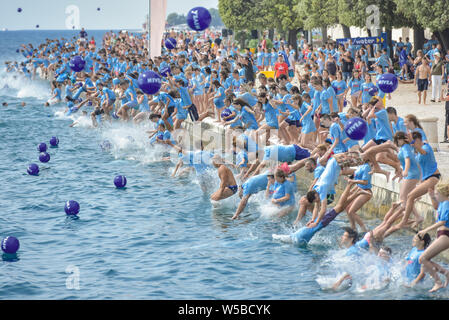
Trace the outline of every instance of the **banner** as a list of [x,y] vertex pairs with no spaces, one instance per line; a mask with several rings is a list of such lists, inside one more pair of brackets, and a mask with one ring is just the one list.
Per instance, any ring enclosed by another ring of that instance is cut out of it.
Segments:
[[[351,38],[353,45],[364,45],[381,44],[383,48],[386,48],[387,44],[386,33],[382,33],[380,37],[365,37]],[[350,38],[344,38],[340,39],[336,39],[337,43],[343,44],[349,42]]]
[[161,44],[163,36],[165,29],[165,22],[167,6],[167,0],[150,0],[150,54],[151,58],[161,55]]

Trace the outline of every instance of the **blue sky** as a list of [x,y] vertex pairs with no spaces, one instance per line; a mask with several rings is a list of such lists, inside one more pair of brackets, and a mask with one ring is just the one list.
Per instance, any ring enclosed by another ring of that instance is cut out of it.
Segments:
[[[70,15],[65,13],[67,6],[74,5],[79,8],[79,15],[80,25],[88,29],[140,29],[145,19],[145,16],[148,10],[148,0],[34,0],[0,0],[0,29],[6,28],[10,30],[35,29],[37,24],[43,29],[66,29],[66,21]],[[167,14],[174,12],[186,14],[190,8],[197,6],[203,6],[207,8],[218,8],[218,0],[167,0]],[[16,12],[19,7],[24,10],[20,13]],[[102,11],[96,11],[99,6]]]

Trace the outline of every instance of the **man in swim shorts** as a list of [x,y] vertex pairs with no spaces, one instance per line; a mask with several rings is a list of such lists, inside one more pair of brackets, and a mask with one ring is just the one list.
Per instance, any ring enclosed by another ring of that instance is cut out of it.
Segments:
[[245,208],[250,197],[258,192],[266,190],[268,182],[267,174],[274,178],[274,172],[268,172],[266,173],[257,175],[252,177],[245,182],[241,187],[239,192],[239,196],[241,200],[237,209],[237,210],[232,218],[233,220],[238,218]]
[[212,163],[214,167],[218,169],[218,175],[220,179],[220,186],[218,190],[210,196],[210,200],[219,201],[228,198],[235,194],[238,190],[238,186],[235,180],[234,176],[232,172],[228,167],[223,164],[223,161],[220,156],[214,155],[212,159]]

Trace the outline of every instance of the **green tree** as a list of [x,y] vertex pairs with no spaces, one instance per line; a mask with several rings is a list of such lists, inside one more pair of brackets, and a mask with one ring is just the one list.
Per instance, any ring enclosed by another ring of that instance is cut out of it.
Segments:
[[447,0],[411,0],[408,2],[413,2],[413,9],[418,22],[423,26],[429,28],[434,31],[437,36],[445,49],[449,49],[449,5]]
[[211,26],[215,27],[224,26],[224,24],[220,16],[219,11],[219,10],[214,8],[210,8],[209,11],[211,15],[212,19],[211,22]]
[[167,23],[171,26],[178,24],[178,18],[179,20],[178,16],[179,17],[177,13],[170,13],[167,17]]

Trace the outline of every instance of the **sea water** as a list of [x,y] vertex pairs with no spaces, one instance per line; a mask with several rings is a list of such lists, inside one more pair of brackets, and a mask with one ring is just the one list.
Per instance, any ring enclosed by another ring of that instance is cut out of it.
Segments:
[[[4,73],[3,66],[0,75],[0,102],[9,102],[9,107],[0,107],[0,174],[2,185],[0,196],[0,237],[11,235],[18,237],[21,243],[17,261],[0,260],[0,299],[390,299],[447,299],[449,294],[446,288],[432,295],[426,292],[433,284],[427,275],[425,282],[412,290],[403,286],[404,259],[411,247],[411,235],[399,232],[385,241],[393,249],[392,281],[386,285],[376,280],[376,260],[368,255],[358,267],[345,256],[345,251],[338,248],[338,241],[348,223],[344,213],[314,237],[306,248],[298,247],[273,240],[271,234],[288,234],[296,230],[292,225],[297,212],[284,219],[275,219],[273,208],[264,201],[263,192],[251,199],[247,208],[238,220],[231,220],[239,200],[237,195],[219,204],[211,203],[208,196],[219,186],[215,169],[210,171],[208,180],[213,181],[206,193],[201,190],[198,177],[194,174],[178,178],[170,178],[175,162],[160,162],[160,152],[149,144],[145,126],[134,126],[116,122],[93,129],[88,118],[80,120],[79,116],[65,117],[63,104],[47,108],[42,105],[51,96],[49,83],[41,80],[30,81]],[[0,62],[24,59],[14,51],[23,43],[38,44],[48,38],[64,37],[69,38],[77,33],[70,31],[21,31],[0,33]],[[52,159],[44,165],[38,161],[37,144],[49,141],[53,135],[60,139],[59,147],[48,149]],[[337,292],[328,289],[346,271],[353,275],[354,283]],[[77,200],[81,208],[78,219],[66,218],[63,205],[69,200]],[[128,183],[124,190],[115,189],[113,179],[117,174],[126,175]],[[38,163],[41,169],[39,176],[29,176],[25,170],[31,162]],[[104,31],[89,32],[99,44]],[[367,221],[369,227],[375,227],[380,222],[376,219]],[[106,139],[111,143],[111,149],[100,148]],[[78,119],[80,124],[72,128],[68,126]],[[367,290],[360,286],[369,282]],[[302,223],[311,218],[308,214]]]

